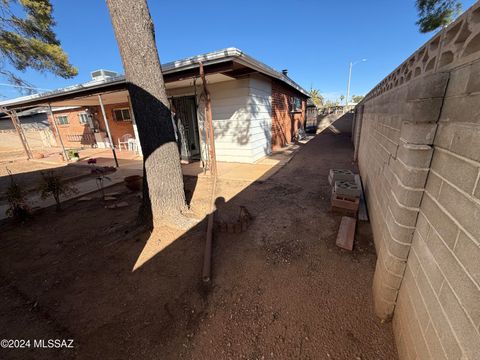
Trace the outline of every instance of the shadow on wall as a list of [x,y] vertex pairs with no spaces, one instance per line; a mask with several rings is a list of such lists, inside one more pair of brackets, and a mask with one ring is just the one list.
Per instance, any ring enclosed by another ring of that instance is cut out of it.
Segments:
[[[239,145],[247,150],[251,150],[254,157],[257,158],[271,153],[271,123],[269,120],[271,117],[271,105],[268,98],[250,96],[248,99],[247,104],[239,106],[235,108],[225,107],[225,110],[220,111],[213,106],[213,111],[215,139],[218,143],[227,143]],[[212,102],[216,101],[212,98]]]
[[319,114],[317,120],[318,122],[316,134],[324,133],[345,134],[351,134],[352,130],[352,125],[354,116],[354,112],[348,112],[344,114],[331,114],[324,116]]

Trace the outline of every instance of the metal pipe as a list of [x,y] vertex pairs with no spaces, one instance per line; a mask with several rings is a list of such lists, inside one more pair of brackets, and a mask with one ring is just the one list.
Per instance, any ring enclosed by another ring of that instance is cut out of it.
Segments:
[[200,77],[202,78],[204,95],[205,95],[205,109],[206,121],[208,128],[206,132],[208,137],[210,168],[211,174],[213,178],[213,183],[211,195],[211,208],[208,216],[206,238],[202,276],[203,283],[209,283],[211,279],[211,260],[212,254],[213,232],[215,205],[215,200],[217,176],[217,169],[213,125],[211,106],[211,98],[208,90],[204,71],[202,62],[199,63],[200,71]]
[[27,160],[32,158],[32,154],[22,127],[19,119],[17,115],[16,110],[8,110],[8,109],[4,107],[0,107],[0,111],[6,113],[10,118],[18,135],[20,139],[25,152],[27,156]]
[[64,161],[68,161],[69,159],[64,146],[63,141],[60,134],[58,126],[54,117],[54,116],[50,103],[48,105],[49,112],[52,119],[52,122],[59,139],[62,148],[62,152],[64,160]]
[[119,165],[114,146],[114,142],[112,137],[111,134],[108,121],[104,107],[104,106],[101,95],[99,93],[98,96],[99,102],[101,109],[102,113],[106,127],[107,133],[111,143],[112,151],[117,169],[119,166]]

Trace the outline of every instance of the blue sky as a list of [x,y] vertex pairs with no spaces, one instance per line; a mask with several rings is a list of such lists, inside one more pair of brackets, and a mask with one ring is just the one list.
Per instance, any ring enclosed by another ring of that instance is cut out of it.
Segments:
[[[345,0],[341,1],[319,0],[282,0],[202,1],[194,0],[160,1],[148,0],[156,31],[157,45],[162,63],[185,57],[229,47],[237,47],[261,61],[279,70],[287,68],[291,77],[306,89],[317,88],[329,98],[333,99],[346,92],[349,62],[367,58],[368,62],[360,63],[353,68],[351,94],[365,94],[415,50],[430,38],[433,34],[420,34],[416,25],[417,16],[414,0]],[[97,0],[68,1],[52,0],[57,25],[55,29],[61,42],[71,61],[80,71],[76,78],[66,80],[49,75],[28,71],[22,74],[23,78],[40,88],[53,89],[87,81],[91,71],[101,68],[123,72],[122,65],[105,1]],[[20,96],[15,89],[0,86],[0,94],[6,98]],[[475,0],[463,0],[464,10],[472,5]]]

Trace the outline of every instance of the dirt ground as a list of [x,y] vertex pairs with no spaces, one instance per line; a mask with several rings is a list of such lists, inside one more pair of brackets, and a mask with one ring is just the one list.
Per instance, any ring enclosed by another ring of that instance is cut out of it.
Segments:
[[[302,148],[288,164],[267,180],[248,186],[236,181],[219,181],[217,194],[227,201],[218,209],[220,216],[233,217],[240,205],[245,205],[255,218],[247,231],[240,234],[215,234],[212,269],[213,281],[208,287],[200,284],[205,236],[205,220],[184,234],[176,230],[167,231],[158,238],[149,238],[149,233],[139,232],[135,224],[140,198],[119,185],[108,190],[121,192],[119,198],[128,202],[130,207],[112,210],[105,209],[99,198],[84,202],[72,201],[65,204],[65,210],[58,215],[53,209],[44,209],[26,225],[0,224],[0,339],[74,339],[75,349],[0,349],[0,359],[339,359],[397,359],[391,325],[381,323],[373,314],[371,286],[375,263],[375,255],[369,223],[359,223],[354,251],[349,254],[334,245],[341,216],[329,213],[330,188],[326,177],[330,168],[355,168],[351,162],[352,149],[349,138],[342,135],[319,135]],[[187,195],[193,195],[192,206],[199,213],[208,200],[209,185],[189,176],[186,180]]]

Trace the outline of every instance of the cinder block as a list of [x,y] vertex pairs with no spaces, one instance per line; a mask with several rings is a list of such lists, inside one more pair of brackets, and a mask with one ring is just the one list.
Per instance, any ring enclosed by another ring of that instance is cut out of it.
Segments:
[[409,187],[419,189],[424,189],[428,173],[428,169],[418,169],[407,166],[397,159],[393,159],[389,164],[392,170],[397,176],[399,180],[405,187]]
[[457,260],[442,242],[438,236],[431,234],[428,243],[428,247],[434,257],[436,262],[444,274],[449,285],[452,289],[458,299],[461,306],[467,314],[471,317],[474,324],[480,325],[480,301],[478,301],[480,292],[474,282],[470,279]]
[[381,285],[378,269],[376,270],[374,275],[372,289],[373,293],[374,307],[375,314],[381,319],[387,321],[391,320],[395,306],[395,302],[388,302],[383,299],[382,283]]
[[449,73],[434,73],[436,74],[428,75],[424,76],[418,79],[413,80],[406,86],[408,87],[407,100],[412,100],[432,98],[440,98],[444,96],[449,77]]
[[412,250],[418,258],[422,268],[421,272],[422,271],[428,279],[433,289],[436,293],[439,291],[442,284],[444,280],[444,277],[439,268],[433,255],[423,239],[415,236],[412,246]]
[[435,230],[439,233],[442,238],[448,245],[452,250],[457,236],[458,228],[450,216],[449,216],[426,194],[422,202],[421,210],[425,217]]
[[401,126],[400,139],[406,143],[415,144],[420,144],[429,145],[433,144],[434,139],[437,126],[437,123],[417,123],[404,121]]
[[419,271],[417,279],[418,287],[422,296],[428,305],[431,320],[437,331],[441,342],[444,346],[448,359],[461,359],[462,351],[456,339],[452,329],[443,312],[441,306],[436,297],[423,271]]
[[[395,196],[402,205],[409,207],[419,207],[423,196],[423,190],[416,189],[412,189],[405,187],[395,178],[395,183],[391,184],[391,188]],[[428,186],[428,180],[427,183]]]
[[425,189],[433,198],[438,199],[443,181],[439,176],[432,172],[429,172],[426,184]]
[[466,198],[465,196],[446,183],[444,183],[439,197],[439,201],[454,218],[459,221],[468,232],[475,238],[480,239],[480,206],[471,200]]
[[389,252],[390,253],[394,256],[398,258],[402,259],[406,261],[407,260],[410,249],[410,244],[404,244],[399,242],[392,238],[390,233],[389,233],[387,228],[385,227],[386,236],[390,237],[386,239],[386,246]]
[[385,251],[385,253],[383,257],[382,256],[384,267],[393,275],[399,277],[403,277],[406,265],[406,262],[398,259],[394,257],[390,254]]
[[[479,171],[479,167],[454,155],[446,151],[442,150],[443,151],[435,151],[435,153],[432,160],[431,169],[438,173],[443,177],[461,189],[468,193],[472,193],[476,182]],[[478,150],[480,153],[480,148]]]
[[437,131],[434,139],[434,143],[435,147],[440,147],[444,149],[450,149],[454,134],[454,127],[457,125],[454,123],[450,123],[442,121],[439,121]]
[[456,124],[453,126],[451,126],[452,130],[450,150],[454,153],[459,155],[464,156],[472,160],[480,162],[480,123],[476,124]]
[[330,169],[328,179],[331,186],[333,186],[336,180],[337,181],[350,181],[354,182],[355,180],[355,175],[352,170],[344,169]]
[[446,93],[446,97],[456,96],[460,95],[465,94],[467,85],[471,71],[470,66],[465,66],[467,67],[462,67],[455,69],[450,72],[450,77]]
[[439,297],[440,302],[445,311],[448,315],[449,320],[465,355],[465,358],[470,359],[475,359],[480,353],[480,344],[477,326],[478,328],[478,323],[474,325],[467,317],[464,311],[458,302],[453,292],[449,286],[443,286],[440,292]]
[[409,144],[404,143],[399,146],[397,155],[398,159],[399,159],[407,165],[418,168],[427,168],[429,167],[433,152],[433,148],[429,145],[425,145]]
[[480,102],[480,94],[472,94],[472,95],[456,97],[445,98],[444,104],[442,110],[441,121],[467,123],[478,122],[478,105]]
[[353,179],[353,181],[349,181],[337,180],[334,185],[334,189],[335,193],[339,196],[343,196],[347,197],[354,198],[360,197],[361,191],[360,187],[356,183]]
[[434,324],[430,322],[426,330],[424,335],[430,351],[432,359],[439,360],[447,360],[447,358],[442,346],[439,338],[433,325]]
[[420,265],[418,257],[415,252],[414,250],[411,250],[409,254],[407,265],[413,276],[415,279],[418,275],[418,272],[420,268]]
[[434,123],[438,121],[442,104],[442,98],[433,98],[435,99],[430,99],[411,101],[407,102],[407,112],[408,120],[415,122],[429,122]]
[[400,224],[405,226],[409,226],[413,227],[416,223],[418,213],[418,209],[412,208],[408,208],[404,207],[398,203],[396,199],[392,196],[391,200],[389,203],[389,208],[395,221]]
[[411,243],[415,227],[409,227],[403,226],[395,222],[393,216],[389,210],[388,210],[386,215],[385,224],[389,231],[392,237],[403,243]]
[[430,230],[430,226],[424,215],[423,211],[423,207],[419,213],[418,217],[417,218],[417,223],[415,228],[415,232],[416,232],[420,235],[422,239],[426,240],[429,232]]
[[469,76],[466,88],[466,93],[480,92],[480,62],[476,61],[470,66],[469,71]]
[[480,244],[477,243],[461,231],[459,235],[455,246],[454,251],[458,259],[465,268],[472,278],[480,285]]

